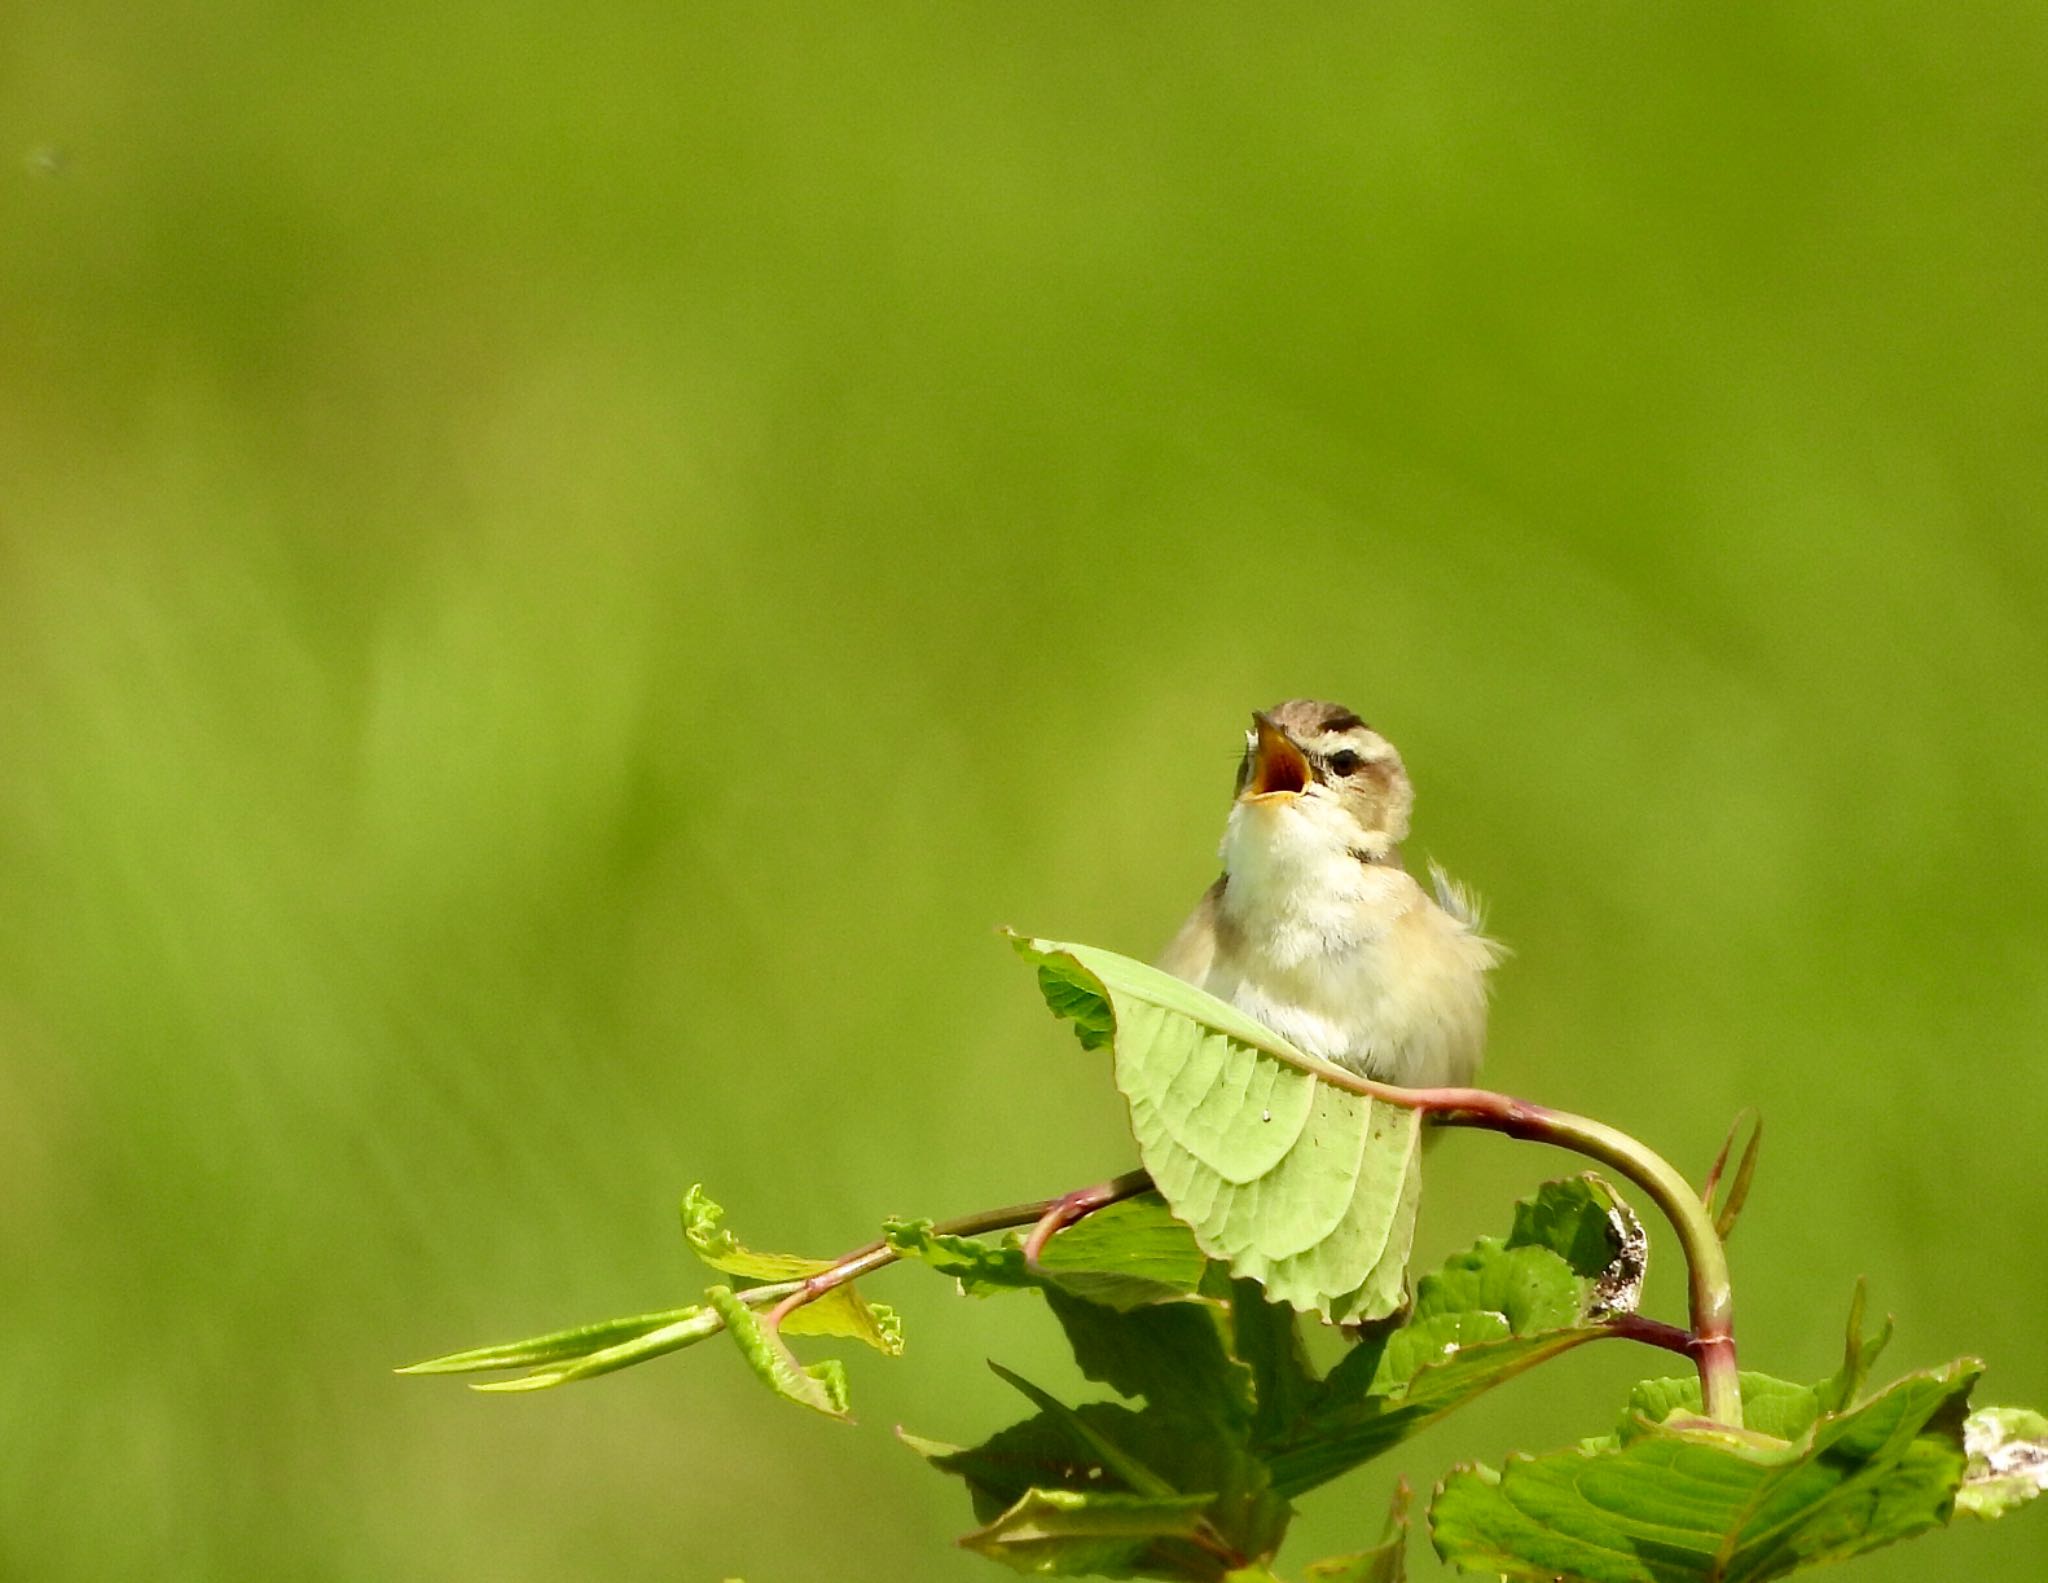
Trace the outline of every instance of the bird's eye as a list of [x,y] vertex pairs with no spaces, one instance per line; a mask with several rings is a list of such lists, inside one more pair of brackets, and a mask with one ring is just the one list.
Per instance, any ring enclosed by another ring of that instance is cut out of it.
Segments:
[[1330,756],[1327,762],[1332,773],[1339,776],[1348,776],[1358,768],[1363,761],[1358,753],[1348,750],[1341,750]]

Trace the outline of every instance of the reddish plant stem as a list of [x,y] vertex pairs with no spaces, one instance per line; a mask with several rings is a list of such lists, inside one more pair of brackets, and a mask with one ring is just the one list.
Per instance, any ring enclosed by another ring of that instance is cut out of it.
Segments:
[[[973,1236],[1026,1225],[1037,1226],[1064,1209],[1063,1225],[1103,1207],[1151,1189],[1150,1173],[1140,1170],[1055,1198],[978,1212],[933,1225],[935,1235]],[[790,1312],[855,1279],[899,1261],[902,1256],[880,1239],[844,1254],[827,1269],[796,1283],[765,1316],[764,1323],[772,1332]],[[1027,1257],[1036,1258],[1027,1245]],[[1046,1236],[1059,1229],[1055,1224]]]
[[1614,1315],[1602,1323],[1602,1328],[1615,1338],[1631,1340],[1689,1357],[1695,1354],[1697,1343],[1692,1334],[1683,1328],[1640,1315]]
[[[1692,1357],[1699,1371],[1707,1415],[1732,1426],[1741,1425],[1741,1406],[1732,1323],[1732,1301],[1725,1252],[1700,1200],[1678,1172],[1643,1144],[1603,1124],[1485,1090],[1458,1088],[1407,1090],[1380,1084],[1319,1062],[1315,1074],[1342,1088],[1430,1115],[1442,1125],[1480,1128],[1569,1149],[1608,1164],[1644,1190],[1671,1222],[1685,1251],[1689,1268],[1692,1330],[1635,1315],[1616,1316],[1603,1324],[1608,1334]],[[934,1225],[936,1234],[970,1236],[1027,1225],[1033,1228],[1024,1245],[1025,1257],[1035,1266],[1047,1243],[1063,1227],[1103,1207],[1151,1189],[1149,1173],[1139,1170],[1049,1199],[978,1212]],[[827,1269],[778,1291],[764,1322],[772,1331],[794,1310],[847,1283],[899,1261],[902,1256],[880,1239],[845,1254]]]
[[1639,1141],[1603,1123],[1486,1090],[1470,1088],[1404,1089],[1378,1083],[1322,1061],[1308,1067],[1322,1080],[1373,1099],[1424,1112],[1441,1125],[1480,1128],[1568,1149],[1606,1164],[1639,1186],[1661,1210],[1677,1234],[1688,1265],[1692,1354],[1698,1369],[1707,1416],[1734,1427],[1741,1427],[1742,1411],[1732,1317],[1733,1301],[1725,1248],[1698,1194],[1674,1167]]
[[1073,1191],[1056,1200],[1032,1227],[1023,1244],[1023,1254],[1028,1265],[1035,1269],[1047,1242],[1063,1227],[1097,1210],[1132,1194],[1134,1181],[1143,1183],[1134,1190],[1141,1192],[1152,1185],[1149,1173],[1138,1171]]

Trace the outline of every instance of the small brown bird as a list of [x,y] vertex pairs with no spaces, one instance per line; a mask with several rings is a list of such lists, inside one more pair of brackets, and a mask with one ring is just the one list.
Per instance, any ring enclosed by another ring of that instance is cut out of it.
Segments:
[[1432,863],[1428,891],[1403,866],[1399,844],[1408,834],[1414,793],[1398,751],[1353,712],[1337,704],[1295,698],[1254,716],[1221,849],[1224,870],[1158,962],[1160,967],[1234,1004],[1302,1049],[1375,1079],[1410,1088],[1467,1084],[1480,1066],[1487,1010],[1487,971],[1506,953],[1483,933],[1474,898]]

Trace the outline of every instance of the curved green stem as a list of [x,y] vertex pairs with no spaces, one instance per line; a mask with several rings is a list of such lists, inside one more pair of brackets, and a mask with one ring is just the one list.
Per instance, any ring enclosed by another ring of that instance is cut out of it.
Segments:
[[1701,1382],[1706,1415],[1733,1428],[1742,1426],[1742,1409],[1733,1326],[1733,1294],[1725,1248],[1708,1209],[1681,1173],[1645,1144],[1609,1125],[1489,1091],[1471,1088],[1401,1089],[1317,1063],[1316,1075],[1323,1080],[1377,1100],[1424,1112],[1443,1125],[1479,1128],[1562,1147],[1606,1164],[1642,1189],[1673,1226],[1688,1264],[1692,1351]]
[[1742,1425],[1742,1410],[1733,1327],[1732,1285],[1724,1245],[1704,1204],[1680,1172],[1642,1142],[1601,1122],[1483,1091],[1464,1091],[1470,1097],[1421,1107],[1447,1125],[1482,1127],[1567,1148],[1608,1165],[1642,1188],[1673,1226],[1687,1262],[1693,1347],[1707,1416],[1736,1428]]

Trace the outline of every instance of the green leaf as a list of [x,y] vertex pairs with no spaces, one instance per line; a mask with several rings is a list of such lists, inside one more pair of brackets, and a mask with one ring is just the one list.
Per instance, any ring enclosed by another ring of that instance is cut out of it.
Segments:
[[1165,1496],[1176,1494],[1174,1486],[1106,1435],[1091,1426],[1080,1415],[1038,1387],[997,1363],[989,1366],[1001,1378],[1035,1404],[1045,1416],[1061,1427],[1079,1450],[1139,1495]]
[[1174,1303],[1121,1312],[1071,1296],[1055,1287],[1047,1290],[1046,1299],[1064,1329],[1078,1365],[1086,1376],[1122,1393],[1234,1432],[1248,1432],[1252,1411],[1252,1370],[1229,1355],[1226,1342],[1228,1317],[1220,1305],[1203,1302]]
[[[1703,1207],[1714,1217],[1716,1235],[1724,1242],[1732,1235],[1751,1188],[1759,1154],[1763,1125],[1761,1114],[1753,1108],[1745,1108],[1735,1118],[1710,1170],[1700,1195]],[[1750,1132],[1725,1201],[1716,1213],[1715,1205],[1720,1179],[1733,1144],[1746,1122],[1750,1125]]]
[[1404,1324],[1375,1328],[1341,1361],[1298,1414],[1260,1440],[1277,1491],[1297,1496],[1390,1449],[1467,1402],[1544,1360],[1610,1333],[1600,1323],[1641,1279],[1643,1260],[1641,1226],[1605,1183],[1591,1175],[1546,1184],[1519,1205],[1509,1239],[1484,1238],[1417,1282],[1415,1301]]
[[1151,1448],[1147,1458],[1182,1492],[1203,1489],[1215,1492],[1209,1514],[1214,1528],[1240,1553],[1256,1557],[1276,1550],[1289,1514],[1284,1500],[1272,1494],[1267,1469],[1252,1447],[1254,1371],[1228,1352],[1231,1318],[1222,1304],[1207,1302],[1160,1304],[1122,1314],[1051,1288],[1045,1296],[1064,1328],[1077,1362],[1087,1376],[1148,1404],[1133,1426]]
[[1040,1272],[1064,1289],[1090,1301],[1120,1310],[1187,1297],[1200,1290],[1209,1264],[1186,1225],[1174,1217],[1158,1193],[1148,1193],[1098,1209],[1059,1231],[1047,1244],[1040,1258]]
[[1681,1416],[1618,1438],[1535,1458],[1511,1458],[1503,1472],[1469,1466],[1454,1470],[1439,1489],[1431,1513],[1433,1540],[1442,1558],[1466,1570],[1519,1579],[1577,1578],[1589,1583],[1753,1583],[1879,1547],[1948,1521],[1964,1471],[1963,1417],[1978,1366],[1969,1360],[1911,1376],[1848,1413],[1822,1415],[1793,1443]]
[[1305,1414],[1323,1388],[1306,1356],[1295,1311],[1286,1305],[1269,1302],[1256,1282],[1240,1281],[1232,1283],[1230,1303],[1231,1352],[1253,1371],[1254,1437],[1262,1443],[1270,1443]]
[[1964,1444],[1968,1460],[1963,1486],[1957,1497],[1957,1513],[1983,1519],[1994,1519],[2048,1491],[2048,1416],[2024,1409],[1990,1408],[1971,1414],[1964,1424]]
[[394,1372],[411,1375],[475,1372],[528,1367],[571,1360],[631,1341],[702,1313],[701,1305],[582,1325],[522,1340],[485,1346],[446,1355],[399,1368]]
[[[939,1467],[968,1481],[980,1519],[988,1523],[1034,1488],[1143,1494],[1212,1492],[1205,1514],[1219,1537],[1250,1563],[1276,1550],[1289,1515],[1287,1500],[1414,1434],[1462,1403],[1554,1353],[1607,1333],[1592,1317],[1622,1284],[1616,1269],[1641,1270],[1641,1226],[1605,1183],[1582,1176],[1546,1185],[1519,1206],[1509,1239],[1485,1239],[1422,1279],[1407,1323],[1379,1325],[1326,1380],[1318,1380],[1302,1354],[1298,1317],[1289,1306],[1267,1302],[1257,1282],[1208,1283],[1193,1295],[1122,1311],[1080,1299],[1048,1279],[1042,1287],[1086,1375],[1146,1404],[1141,1412],[1109,1402],[1067,1408],[1029,1387],[1038,1415],[966,1450],[904,1438]],[[1150,1551],[1132,1567],[1171,1572],[1177,1558]]]
[[[1228,1350],[1236,1326],[1228,1305],[1215,1299],[1185,1299],[1121,1311],[1082,1299],[1048,1280],[1043,1288],[1085,1375],[1146,1403],[1141,1412],[1112,1402],[1069,1407],[997,1365],[995,1369],[1038,1407],[1038,1416],[1002,1431],[981,1446],[963,1450],[903,1437],[937,1466],[968,1481],[979,1517],[987,1523],[1032,1490],[1064,1489],[1088,1495],[1118,1489],[1137,1496],[1201,1496],[1201,1509],[1217,1541],[1245,1559],[1271,1556],[1291,1515],[1284,1500],[1273,1493],[1263,1463],[1252,1447],[1255,1371]],[[1201,1558],[1149,1552],[1129,1565],[1177,1577]],[[1252,1282],[1240,1285],[1265,1310]]]
[[484,1393],[515,1393],[544,1389],[612,1372],[690,1346],[724,1328],[725,1320],[709,1306],[680,1311],[671,1322],[549,1367],[541,1367],[519,1378],[481,1383],[471,1387]]
[[[978,1521],[990,1525],[1031,1492],[1058,1489],[1088,1498],[1115,1493],[1141,1499],[1187,1499],[1213,1532],[1212,1544],[1226,1544],[1246,1556],[1269,1556],[1277,1549],[1287,1509],[1210,1495],[1201,1479],[1231,1457],[1190,1430],[1190,1425],[1148,1407],[1141,1413],[1104,1400],[1068,1408],[1010,1376],[1032,1400],[1047,1403],[1047,1409],[964,1451],[897,1431],[904,1445],[967,1483]],[[1215,1556],[1183,1541],[1163,1536],[1096,1560],[1095,1567],[1115,1577],[1213,1577]],[[1136,1490],[1111,1466],[1123,1466],[1146,1487]]]
[[686,1239],[699,1258],[716,1271],[755,1280],[777,1281],[802,1278],[820,1273],[831,1267],[831,1261],[784,1254],[760,1253],[747,1248],[720,1226],[725,1210],[706,1196],[701,1184],[692,1185],[681,1204],[681,1216]]
[[1367,1099],[1327,1080],[1341,1070],[1302,1053],[1241,1011],[1153,967],[1087,946],[1013,937],[1020,952],[1039,966],[1039,982],[1051,1009],[1074,1022],[1086,1048],[1113,1043],[1116,1083],[1127,1099],[1141,1157],[1166,1201],[1206,1255],[1227,1262],[1233,1274],[1259,1281],[1272,1299],[1346,1323],[1383,1317],[1400,1307],[1419,1191],[1420,1115],[1413,1110]]
[[[1788,1443],[1806,1434],[1823,1413],[1822,1387],[1808,1386],[1745,1370],[1738,1376],[1746,1430]],[[1702,1419],[1703,1412],[1702,1384],[1696,1374],[1643,1381],[1633,1386],[1615,1439],[1623,1443],[1671,1419]]]
[[978,1447],[955,1447],[897,1429],[903,1443],[940,1470],[961,1478],[968,1486],[977,1519],[985,1523],[1016,1502],[1031,1487],[1059,1487],[1079,1489],[1129,1487],[1111,1476],[1089,1437],[1075,1434],[1073,1419],[1114,1446],[1140,1443],[1146,1438],[1137,1412],[1118,1404],[1099,1402],[1064,1409],[1058,1414],[1041,1413],[999,1431]]
[[831,1417],[850,1421],[844,1367],[838,1360],[827,1359],[813,1365],[802,1366],[775,1332],[728,1287],[712,1286],[705,1296],[727,1327],[752,1371],[776,1394]]
[[1121,1309],[1188,1298],[1200,1290],[1209,1266],[1187,1227],[1178,1221],[1156,1193],[1146,1193],[1094,1211],[1059,1231],[1045,1247],[1036,1273],[1027,1266],[1016,1234],[1000,1244],[936,1232],[930,1220],[889,1220],[884,1223],[884,1238],[893,1250],[956,1278],[967,1295],[985,1296],[998,1291],[1030,1289],[1050,1283],[1094,1302]]
[[1021,1572],[1060,1576],[1128,1576],[1137,1559],[1162,1540],[1189,1539],[1201,1532],[1205,1496],[1148,1496],[1119,1492],[1096,1493],[1057,1489],[1032,1489],[989,1524],[963,1537],[960,1545]]
[[985,1296],[1001,1291],[1027,1290],[1039,1284],[1029,1272],[1019,1246],[989,1244],[971,1237],[937,1233],[930,1219],[887,1219],[883,1224],[884,1238],[890,1248],[903,1257],[917,1259],[939,1273],[954,1277],[966,1295]]
[[827,1335],[859,1340],[888,1356],[900,1356],[904,1347],[900,1316],[887,1305],[868,1302],[851,1282],[834,1288],[813,1301],[790,1311],[781,1324],[786,1334]]
[[1392,1497],[1385,1530],[1379,1543],[1370,1549],[1349,1555],[1329,1558],[1310,1564],[1305,1571],[1306,1583],[1404,1583],[1411,1494],[1408,1484],[1404,1480],[1398,1483]]
[[1518,1203],[1507,1247],[1544,1247],[1556,1253],[1579,1275],[1594,1282],[1586,1306],[1587,1312],[1595,1317],[1636,1312],[1647,1271],[1648,1239],[1640,1220],[1612,1186],[1596,1173],[1588,1172],[1550,1184]]
[[1877,1331],[1866,1334],[1863,1329],[1866,1298],[1866,1284],[1860,1277],[1853,1292],[1851,1308],[1846,1327],[1843,1364],[1836,1374],[1816,1388],[1819,1408],[1829,1412],[1839,1412],[1851,1405],[1862,1392],[1873,1364],[1893,1335],[1893,1321],[1889,1315]]

